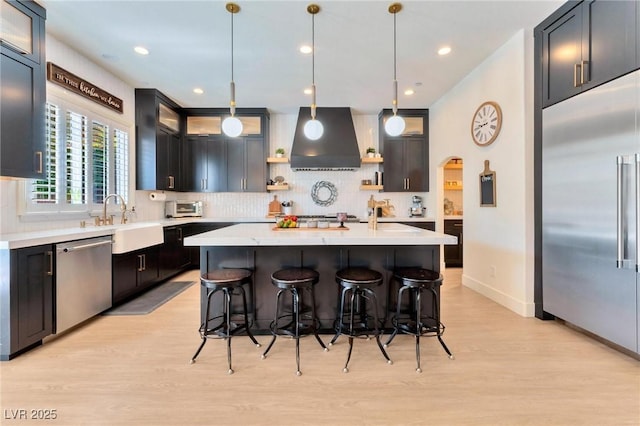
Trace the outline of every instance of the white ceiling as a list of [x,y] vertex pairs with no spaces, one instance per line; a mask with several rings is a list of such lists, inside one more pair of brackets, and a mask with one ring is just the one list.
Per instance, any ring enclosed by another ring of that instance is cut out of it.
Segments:
[[[231,17],[222,1],[156,1],[38,0],[47,10],[47,31],[134,87],[157,88],[184,107],[226,107],[229,103],[229,83],[231,79]],[[565,1],[548,0],[544,1],[402,1],[403,9],[397,16],[397,70],[400,108],[427,108],[431,105],[520,29],[525,27],[528,37],[532,37],[531,29]],[[315,2],[322,8],[315,18],[315,74],[318,106],[348,106],[358,113],[376,113],[391,106],[393,71],[393,15],[387,11],[391,1],[323,1]],[[305,9],[311,1],[238,1],[241,11],[234,16],[234,74],[237,107],[266,107],[275,112],[294,113],[301,106],[308,106],[310,99],[302,90],[310,86],[312,74],[311,55],[302,55],[299,46],[311,43],[311,17]],[[151,53],[142,57],[132,51],[136,45],[144,45]],[[447,56],[437,56],[437,49],[447,44],[454,50]],[[401,93],[412,87],[416,93],[410,98]],[[196,87],[204,88],[204,95],[196,95],[192,91]]]

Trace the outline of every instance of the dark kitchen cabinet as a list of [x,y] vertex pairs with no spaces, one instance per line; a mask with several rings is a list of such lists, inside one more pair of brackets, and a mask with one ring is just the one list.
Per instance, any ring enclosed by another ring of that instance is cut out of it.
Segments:
[[221,192],[226,191],[227,185],[227,179],[226,148],[224,138],[217,136],[188,136],[185,140],[183,147],[184,159],[183,166],[183,190],[191,192]]
[[154,89],[135,89],[136,141],[136,190],[180,190],[180,174],[182,114],[180,106],[160,92]]
[[399,223],[410,226],[432,231],[435,231],[435,222],[430,221],[428,222],[399,222]]
[[535,28],[535,35],[542,49],[542,107],[548,106],[613,79],[639,67],[637,53],[640,48],[637,34],[639,2],[635,1],[620,1],[587,0],[580,2],[568,2]]
[[379,115],[380,150],[384,159],[383,168],[383,187],[385,192],[429,192],[429,151],[428,128],[428,110],[399,110],[398,113],[408,122],[404,134],[397,137],[387,136],[384,130],[384,121],[393,114],[390,110],[383,110]]
[[3,250],[0,256],[0,264],[2,264],[2,296],[0,300],[0,309],[3,313],[0,322],[0,360],[6,360],[10,359],[27,349],[41,343],[42,339],[53,333],[53,310],[54,290],[53,249],[52,244],[13,250]]
[[[24,25],[12,25],[18,33],[0,32],[0,73],[2,82],[0,87],[0,176],[32,178],[40,178],[44,177],[45,161],[45,104],[46,100],[45,63],[45,9],[31,1],[10,1],[3,3],[1,18],[13,24],[23,21]],[[0,27],[11,28],[0,21]]]
[[112,258],[112,264],[113,272],[112,276],[113,284],[113,293],[112,298],[114,306],[119,303],[139,293],[159,281],[159,246],[154,246],[128,253],[118,254],[114,254]]
[[444,233],[457,237],[458,241],[458,245],[445,245],[444,248],[445,267],[463,267],[463,221],[460,219],[444,219]]
[[191,251],[189,247],[185,247],[183,243],[185,225],[172,226],[164,227],[164,243],[159,250],[159,279],[164,280],[181,272],[191,266]]
[[221,123],[228,114],[228,109],[214,108],[193,108],[184,110],[186,121],[186,135],[184,148],[183,173],[186,190],[197,192],[266,192],[267,170],[266,161],[269,136],[269,115],[267,109],[237,109],[237,116],[243,123],[243,134],[235,138],[225,136],[221,130]]
[[267,173],[265,140],[261,137],[238,137],[236,138],[226,138],[227,162],[227,192],[266,192]]

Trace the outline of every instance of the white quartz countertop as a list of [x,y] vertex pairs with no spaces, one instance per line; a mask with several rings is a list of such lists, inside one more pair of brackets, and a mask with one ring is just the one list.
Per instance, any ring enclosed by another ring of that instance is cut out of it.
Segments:
[[302,227],[294,229],[274,229],[274,224],[269,223],[235,224],[218,230],[211,231],[185,238],[183,243],[187,246],[299,246],[332,245],[369,245],[373,246],[396,245],[457,245],[457,237],[396,223],[379,223],[377,230],[369,229],[367,223],[346,223],[348,230],[337,230],[337,224],[332,224],[331,229],[311,229]]
[[[254,223],[266,225],[271,225],[275,223],[275,218],[259,217],[207,217],[195,218],[161,219],[157,221],[134,222],[126,225],[96,226],[89,224],[84,228],[80,227],[73,227],[26,232],[6,233],[0,234],[0,249],[16,249],[47,244],[53,244],[114,234],[115,230],[119,227],[133,227],[137,225],[147,225],[153,223],[159,223],[164,226],[180,225],[190,223]],[[395,217],[393,218],[378,218],[379,222],[406,222],[410,221],[421,222],[435,220],[428,218],[405,218]],[[356,223],[349,223],[349,227]]]

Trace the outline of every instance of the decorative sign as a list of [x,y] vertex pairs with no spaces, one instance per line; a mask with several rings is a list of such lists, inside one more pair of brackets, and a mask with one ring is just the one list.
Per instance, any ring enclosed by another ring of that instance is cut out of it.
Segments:
[[483,207],[487,206],[492,207],[496,206],[496,172],[489,169],[489,160],[484,160],[484,168],[483,172],[479,174],[480,196],[480,206]]
[[55,83],[73,92],[92,100],[97,103],[123,114],[123,101],[83,79],[61,68],[50,62],[47,62],[47,77],[48,81]]

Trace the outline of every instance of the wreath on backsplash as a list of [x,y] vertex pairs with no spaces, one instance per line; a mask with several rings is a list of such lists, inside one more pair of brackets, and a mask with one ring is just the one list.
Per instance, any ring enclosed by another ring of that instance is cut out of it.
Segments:
[[336,201],[338,193],[335,185],[330,182],[324,181],[317,181],[313,186],[311,190],[311,195],[312,199],[316,205],[322,206],[326,207],[332,205]]

